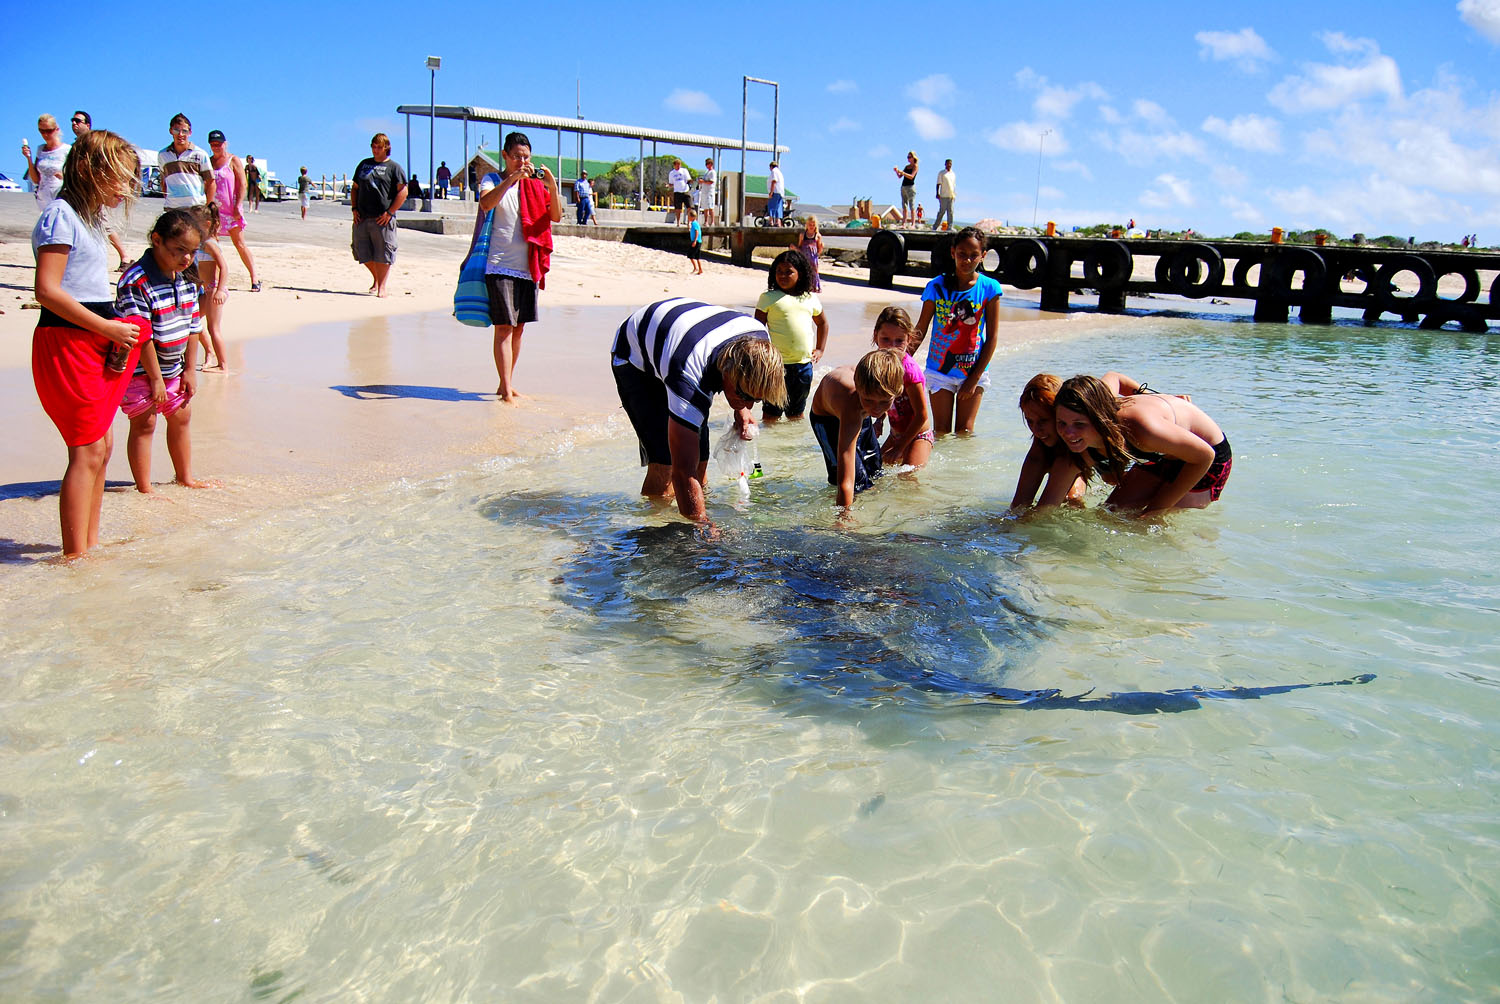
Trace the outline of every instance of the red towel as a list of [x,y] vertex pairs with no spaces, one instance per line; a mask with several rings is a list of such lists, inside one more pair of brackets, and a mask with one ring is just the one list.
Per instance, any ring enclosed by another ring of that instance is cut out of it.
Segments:
[[528,177],[520,182],[519,197],[522,233],[529,246],[530,254],[529,258],[531,274],[539,289],[545,289],[545,276],[550,267],[550,258],[553,248],[551,228],[550,193],[545,180]]

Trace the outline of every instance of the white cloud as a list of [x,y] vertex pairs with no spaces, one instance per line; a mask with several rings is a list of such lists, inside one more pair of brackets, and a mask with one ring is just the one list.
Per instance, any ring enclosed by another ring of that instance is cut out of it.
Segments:
[[1101,101],[1108,99],[1108,93],[1097,83],[1086,81],[1071,87],[1053,84],[1045,77],[1026,67],[1016,73],[1015,78],[1018,86],[1039,92],[1033,103],[1033,108],[1040,117],[1051,120],[1058,120],[1068,118],[1076,104],[1086,98]]
[[1171,174],[1160,174],[1155,180],[1155,187],[1143,192],[1139,199],[1142,204],[1152,208],[1165,208],[1173,206],[1192,207],[1197,203],[1188,181]]
[[1186,158],[1201,159],[1205,158],[1205,148],[1195,135],[1180,131],[1167,131],[1153,132],[1130,128],[1108,133],[1099,133],[1094,136],[1095,144],[1102,149],[1116,153],[1129,164],[1139,166],[1149,164],[1158,160],[1170,160]]
[[955,84],[947,74],[935,74],[910,84],[907,89],[907,95],[923,105],[941,105],[947,103],[956,91]]
[[1204,131],[1224,139],[1233,146],[1249,151],[1263,153],[1273,153],[1281,150],[1280,123],[1273,119],[1253,114],[1245,114],[1227,122],[1212,115],[1201,124]]
[[828,84],[826,90],[831,93],[841,94],[854,93],[858,92],[858,86],[853,80],[841,79]]
[[1132,105],[1132,110],[1135,115],[1152,125],[1163,126],[1170,125],[1172,120],[1163,107],[1154,102],[1144,99],[1136,99]]
[[830,133],[834,133],[854,131],[858,131],[862,128],[859,123],[851,119],[846,116],[842,116],[834,122],[829,125],[828,130]]
[[1222,195],[1219,200],[1220,205],[1229,211],[1231,218],[1254,227],[1263,227],[1266,221],[1264,214],[1256,207],[1250,203],[1237,197],[1229,195]]
[[1225,164],[1213,166],[1210,173],[1214,186],[1219,189],[1236,191],[1243,190],[1248,184],[1249,180],[1247,175],[1237,167]]
[[1269,193],[1271,202],[1282,218],[1279,224],[1300,229],[1317,226],[1328,226],[1341,231],[1362,231],[1372,234],[1399,225],[1413,229],[1431,229],[1434,224],[1468,222],[1473,218],[1465,207],[1426,191],[1375,174],[1357,183],[1345,183],[1319,189],[1306,184],[1290,190],[1274,190]]
[[[1049,123],[1018,121],[1003,125],[985,133],[985,138],[992,144],[1002,149],[1018,153],[1036,153],[1040,150],[1056,156],[1068,152],[1069,146],[1066,137],[1060,128]],[[1042,142],[1042,134],[1050,129],[1050,134]]]
[[1324,44],[1332,55],[1354,57],[1343,65],[1310,63],[1304,67],[1304,75],[1286,77],[1267,94],[1270,103],[1289,113],[1332,110],[1369,97],[1382,95],[1390,100],[1401,100],[1402,88],[1399,68],[1394,60],[1380,53],[1376,43],[1368,39],[1352,39],[1340,33],[1328,33],[1323,36]]
[[1274,54],[1263,39],[1251,28],[1246,27],[1237,32],[1211,31],[1198,32],[1194,37],[1200,45],[1200,58],[1234,62],[1243,69],[1252,72],[1259,68],[1260,63],[1274,58]]
[[1463,117],[1447,118],[1435,110],[1436,100],[1414,100],[1404,114],[1371,113],[1357,107],[1347,109],[1330,123],[1330,128],[1311,131],[1304,138],[1306,152],[1316,159],[1350,167],[1367,167],[1393,183],[1465,196],[1481,195],[1500,200],[1500,154],[1487,142],[1468,148],[1454,139],[1454,135],[1472,135]]
[[1492,42],[1500,43],[1500,0],[1460,0],[1457,9],[1463,21]]
[[953,126],[947,119],[925,107],[917,107],[909,110],[908,116],[919,136],[926,140],[950,139],[955,133]]
[[1120,124],[1124,121],[1124,117],[1112,106],[1108,105],[1101,105],[1099,109],[1099,113],[1101,120],[1107,124],[1114,125]]
[[1092,172],[1083,162],[1076,160],[1054,162],[1051,166],[1054,171],[1077,174],[1085,180],[1092,181],[1094,177]]
[[720,107],[704,92],[677,88],[664,101],[664,106],[678,111],[696,114],[716,115],[720,114]]

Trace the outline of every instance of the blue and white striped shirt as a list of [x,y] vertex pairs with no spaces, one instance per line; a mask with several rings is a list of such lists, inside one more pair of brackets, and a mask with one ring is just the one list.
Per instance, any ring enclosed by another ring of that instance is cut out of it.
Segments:
[[613,366],[632,366],[665,385],[670,416],[695,430],[705,426],[713,395],[723,389],[721,377],[713,363],[719,350],[726,344],[748,333],[767,340],[767,329],[754,318],[735,311],[694,300],[677,298],[655,302],[640,308],[619,326],[613,348]]

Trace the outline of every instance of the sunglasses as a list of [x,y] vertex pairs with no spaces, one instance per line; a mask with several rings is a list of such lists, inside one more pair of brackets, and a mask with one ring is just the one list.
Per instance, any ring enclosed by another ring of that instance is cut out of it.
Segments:
[[87,120],[80,118],[76,117],[70,120],[72,124],[89,124]]

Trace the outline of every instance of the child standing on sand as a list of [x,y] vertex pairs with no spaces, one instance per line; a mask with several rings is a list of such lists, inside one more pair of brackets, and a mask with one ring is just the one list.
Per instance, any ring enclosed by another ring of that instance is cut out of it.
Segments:
[[866,354],[856,366],[839,367],[827,373],[820,382],[812,404],[810,424],[823,454],[830,484],[837,488],[836,503],[845,509],[852,506],[855,494],[869,488],[882,469],[882,455],[871,418],[887,415],[896,397],[904,390],[904,368],[899,351],[888,349],[876,349]]
[[812,292],[821,292],[820,269],[820,259],[824,249],[824,244],[816,217],[810,214],[805,219],[804,232],[800,235],[798,249],[809,264],[810,284]]
[[126,271],[118,282],[115,309],[119,317],[149,326],[150,334],[120,406],[131,422],[126,456],[139,493],[152,493],[150,472],[152,440],[158,413],[166,418],[168,451],[173,463],[175,483],[194,489],[208,486],[193,479],[190,469],[189,406],[196,389],[197,336],[203,328],[196,285],[183,274],[192,264],[203,237],[193,213],[183,209],[169,209],[158,219],[149,236],[151,249]]
[[995,350],[993,335],[1001,286],[996,280],[977,271],[988,246],[983,231],[967,226],[956,235],[950,247],[955,269],[930,281],[924,290],[914,353],[930,330],[931,336],[924,376],[930,393],[935,431],[942,435],[953,431],[972,434],[982,395],[991,382],[985,371]]
[[767,402],[763,404],[762,420],[769,425],[784,416],[790,419],[802,419],[811,385],[813,364],[821,359],[826,346],[828,330],[820,299],[810,288],[811,280],[808,262],[798,250],[787,250],[774,259],[769,276],[767,291],[760,296],[754,315],[756,320],[767,326],[771,341],[781,354],[785,368],[787,402],[784,409]]
[[[188,271],[188,277],[197,284],[203,305],[204,327],[199,329],[197,336],[204,350],[204,371],[228,372],[221,334],[222,312],[228,294],[226,260],[217,239],[220,223],[220,212],[215,202],[205,204],[189,207],[202,237],[193,265]],[[214,361],[209,363],[210,351]]]
[[1141,516],[1157,516],[1173,508],[1203,508],[1219,498],[1232,468],[1232,455],[1227,438],[1217,423],[1195,404],[1170,395],[1146,393],[1120,398],[1104,380],[1082,374],[1066,380],[1058,390],[1055,402],[1058,434],[1077,459],[1086,479],[1102,461],[1123,475],[1106,503],[1115,508],[1138,510]]
[[899,307],[891,306],[884,309],[875,322],[872,340],[877,348],[894,350],[900,354],[904,372],[903,392],[896,396],[888,413],[891,431],[882,448],[883,462],[922,467],[929,459],[934,441],[929,404],[922,370],[906,349],[916,333],[908,312]]
[[698,219],[698,211],[695,207],[688,210],[689,226],[689,236],[690,246],[689,257],[693,273],[699,275],[703,274],[701,262],[702,229]]

